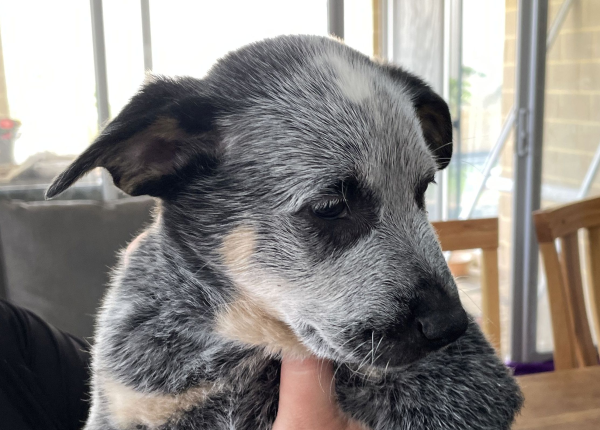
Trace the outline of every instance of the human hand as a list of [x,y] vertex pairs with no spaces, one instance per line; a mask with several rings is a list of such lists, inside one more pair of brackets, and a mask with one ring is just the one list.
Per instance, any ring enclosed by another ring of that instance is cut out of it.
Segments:
[[335,398],[335,391],[333,385],[333,369],[331,363],[313,358],[298,360],[284,358],[282,362],[278,414],[272,430],[359,430],[364,429],[360,424],[345,417],[338,407]]

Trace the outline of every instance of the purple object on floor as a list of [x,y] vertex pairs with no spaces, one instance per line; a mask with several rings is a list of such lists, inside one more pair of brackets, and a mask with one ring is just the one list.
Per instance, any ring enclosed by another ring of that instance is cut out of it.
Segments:
[[544,372],[553,371],[554,369],[554,365],[553,360],[548,360],[550,361],[540,362],[526,363],[512,362],[510,361],[506,362],[506,365],[514,370],[514,375],[517,376]]

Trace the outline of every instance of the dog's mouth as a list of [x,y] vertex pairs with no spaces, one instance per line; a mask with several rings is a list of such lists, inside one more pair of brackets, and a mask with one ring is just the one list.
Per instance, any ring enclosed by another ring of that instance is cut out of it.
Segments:
[[358,370],[368,367],[382,370],[397,369],[406,366],[423,359],[431,354],[446,348],[459,338],[451,342],[424,342],[418,334],[409,330],[399,331],[363,330],[357,333],[347,329],[339,331],[338,336],[332,340],[312,324],[302,324],[298,331],[302,341],[315,355],[350,365]]

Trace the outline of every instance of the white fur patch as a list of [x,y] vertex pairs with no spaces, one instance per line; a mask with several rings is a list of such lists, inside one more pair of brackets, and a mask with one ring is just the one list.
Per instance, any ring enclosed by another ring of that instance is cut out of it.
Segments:
[[336,77],[336,82],[340,89],[343,95],[347,97],[351,102],[359,103],[370,97],[373,91],[373,82],[372,77],[368,74],[367,70],[361,70],[361,66],[353,65],[347,60],[336,55],[333,55],[326,60],[333,66]]
[[165,423],[170,419],[203,403],[210,393],[214,391],[215,386],[211,384],[206,384],[193,387],[180,394],[173,394],[141,393],[110,378],[102,378],[100,385],[107,404],[110,417],[119,428],[127,428],[132,425],[142,424],[149,429],[154,429]]

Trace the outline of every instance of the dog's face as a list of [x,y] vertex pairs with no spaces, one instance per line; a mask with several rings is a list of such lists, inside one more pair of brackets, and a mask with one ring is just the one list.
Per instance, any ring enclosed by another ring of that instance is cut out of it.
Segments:
[[467,318],[426,213],[423,196],[437,169],[447,166],[451,152],[451,125],[447,105],[418,79],[397,68],[379,65],[333,40],[308,37],[286,37],[255,44],[227,56],[217,64],[205,79],[156,79],[146,85],[94,143],[48,190],[49,197],[60,193],[91,168],[99,166],[109,169],[117,186],[132,195],[147,194],[162,198],[161,224],[169,241],[193,268],[208,267],[231,284],[226,293],[228,305],[214,310],[215,329],[224,335],[255,343],[256,330],[246,325],[266,325],[260,333],[285,347],[290,336],[318,355],[342,361],[385,366],[409,363],[457,339],[466,330]]

